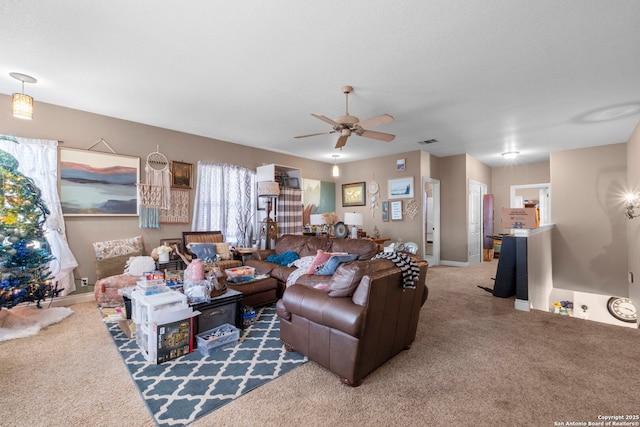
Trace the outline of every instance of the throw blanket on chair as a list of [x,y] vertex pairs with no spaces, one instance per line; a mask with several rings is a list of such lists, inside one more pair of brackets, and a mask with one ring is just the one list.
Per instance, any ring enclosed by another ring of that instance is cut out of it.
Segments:
[[401,269],[403,277],[403,288],[410,288],[415,289],[417,280],[418,280],[420,272],[418,265],[409,255],[399,252],[380,252],[372,259],[390,259],[397,267]]

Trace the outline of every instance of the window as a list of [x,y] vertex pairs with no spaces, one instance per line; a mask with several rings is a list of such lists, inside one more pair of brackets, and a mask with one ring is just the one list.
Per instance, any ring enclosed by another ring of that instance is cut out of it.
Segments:
[[206,162],[197,162],[197,176],[192,231],[221,231],[225,237],[226,241],[242,246],[251,246],[251,242],[254,232],[256,197],[256,172],[236,165]]

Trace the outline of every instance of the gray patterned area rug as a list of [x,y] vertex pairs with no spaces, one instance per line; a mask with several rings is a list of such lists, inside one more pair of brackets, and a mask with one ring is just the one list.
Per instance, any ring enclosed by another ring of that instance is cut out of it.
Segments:
[[306,362],[307,358],[297,352],[287,352],[279,339],[279,321],[275,311],[275,304],[257,310],[256,322],[242,331],[237,346],[216,351],[205,357],[197,349],[192,353],[158,365],[146,361],[134,339],[128,339],[117,323],[108,323],[107,326],[129,372],[156,423],[161,425],[184,426],[256,388]]

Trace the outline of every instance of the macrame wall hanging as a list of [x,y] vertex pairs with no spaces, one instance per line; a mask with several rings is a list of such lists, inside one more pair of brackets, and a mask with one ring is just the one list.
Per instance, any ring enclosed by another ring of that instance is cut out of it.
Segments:
[[160,153],[158,147],[156,152],[152,152],[147,156],[145,168],[145,182],[138,185],[139,189],[140,211],[139,224],[140,228],[160,228],[160,210],[169,210],[171,203],[169,162],[164,154]]

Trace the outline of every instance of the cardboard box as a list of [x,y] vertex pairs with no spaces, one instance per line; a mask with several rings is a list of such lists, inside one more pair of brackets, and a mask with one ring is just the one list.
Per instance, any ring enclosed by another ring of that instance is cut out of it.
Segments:
[[530,229],[539,227],[539,222],[536,208],[502,208],[501,217],[502,227],[512,229]]
[[137,328],[135,337],[145,359],[149,362],[159,364],[182,356],[193,352],[193,318],[190,317],[185,319],[163,324],[150,323],[142,325],[136,325]]

